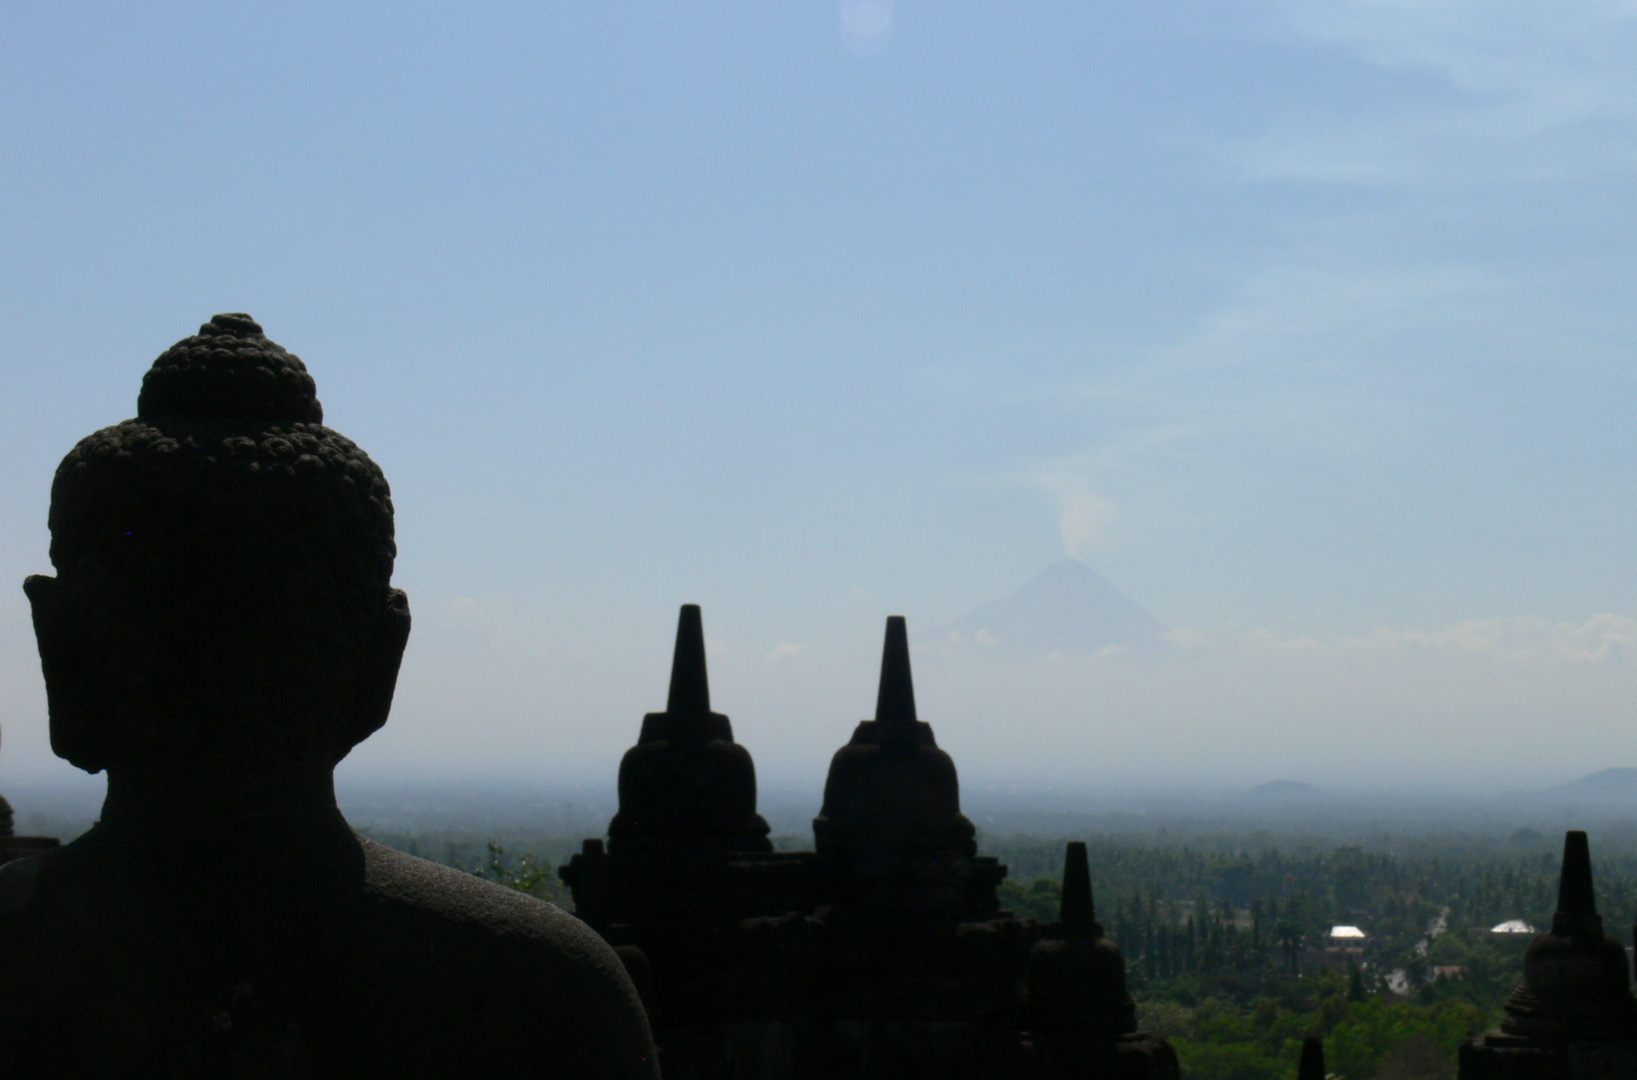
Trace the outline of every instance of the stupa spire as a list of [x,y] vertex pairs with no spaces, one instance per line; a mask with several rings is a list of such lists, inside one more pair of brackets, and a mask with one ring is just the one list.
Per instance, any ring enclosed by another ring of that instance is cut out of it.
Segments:
[[672,715],[693,715],[710,713],[710,703],[701,610],[698,604],[685,604],[680,608],[666,712]]
[[1575,830],[1566,832],[1561,870],[1557,909],[1554,914],[1552,933],[1561,935],[1602,934],[1602,922],[1596,910],[1587,832]]
[[1060,902],[1060,919],[1065,934],[1092,934],[1100,938],[1101,932],[1096,922],[1086,843],[1080,841],[1072,841],[1067,844]]
[[1325,1080],[1326,1072],[1321,1038],[1314,1036],[1304,1037],[1296,1080]]
[[912,730],[917,720],[910,663],[906,623],[903,616],[894,615],[887,618],[875,719],[885,728]]

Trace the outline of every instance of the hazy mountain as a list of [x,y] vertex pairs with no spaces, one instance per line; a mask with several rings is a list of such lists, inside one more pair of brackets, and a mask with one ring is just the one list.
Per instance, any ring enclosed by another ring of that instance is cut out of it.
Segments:
[[1287,780],[1274,780],[1255,787],[1246,794],[1249,799],[1261,802],[1309,802],[1323,797],[1322,791],[1313,785],[1304,782]]
[[1594,772],[1570,783],[1558,786],[1549,790],[1548,794],[1574,796],[1603,800],[1637,800],[1637,768],[1615,767]]
[[1144,651],[1164,646],[1166,627],[1092,569],[1078,561],[1065,559],[1052,565],[1009,596],[977,608],[935,632],[940,640],[968,644],[1009,656],[1042,657],[1052,654],[1089,655],[1111,646]]

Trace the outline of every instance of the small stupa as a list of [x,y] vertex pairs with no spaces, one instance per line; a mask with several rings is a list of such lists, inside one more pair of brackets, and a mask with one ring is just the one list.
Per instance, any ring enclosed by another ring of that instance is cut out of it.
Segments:
[[1175,1052],[1161,1036],[1137,1032],[1135,1005],[1127,987],[1125,961],[1096,918],[1086,844],[1070,841],[1065,856],[1059,919],[1031,949],[1027,969],[1028,998],[1019,1024],[1029,1037],[1030,1047],[1048,1077],[1058,1078],[1104,1077],[1121,1080],[1168,1080],[1181,1074]]
[[701,610],[695,603],[680,608],[666,710],[644,716],[637,743],[624,754],[618,775],[619,807],[609,824],[606,848],[601,838],[585,840],[582,849],[558,873],[573,890],[577,914],[623,948],[631,926],[721,921],[785,910],[786,899],[767,895],[766,877],[748,864],[774,856],[767,822],[757,812],[757,788],[753,761],[747,749],[734,741],[729,717],[711,710]]
[[1624,946],[1605,931],[1596,907],[1587,833],[1572,830],[1566,834],[1557,907],[1550,931],[1536,935],[1525,953],[1522,983],[1505,1002],[1505,1017],[1496,1029],[1461,1046],[1459,1072],[1460,1080],[1575,1080],[1597,1076],[1601,1080],[1637,1080],[1637,1002],[1630,989],[1631,971]]
[[734,742],[728,716],[711,711],[701,610],[697,604],[684,604],[680,610],[666,711],[645,715],[638,740],[622,760],[619,777],[620,806],[609,827],[609,851],[613,854],[654,849],[771,852],[768,823],[756,811],[756,783],[753,762],[746,748]]
[[905,621],[901,615],[887,618],[875,719],[860,722],[848,743],[835,753],[826,782],[822,809],[814,821],[815,845],[820,854],[860,852],[912,852],[944,850],[970,857],[976,854],[975,827],[960,811],[958,779],[952,758],[937,746],[931,726],[917,718]]
[[1032,1032],[1114,1038],[1136,1030],[1135,1005],[1127,989],[1124,959],[1095,916],[1086,844],[1077,841],[1067,844],[1060,902],[1060,920],[1051,935],[1033,945],[1028,966],[1029,996],[1023,1026]]

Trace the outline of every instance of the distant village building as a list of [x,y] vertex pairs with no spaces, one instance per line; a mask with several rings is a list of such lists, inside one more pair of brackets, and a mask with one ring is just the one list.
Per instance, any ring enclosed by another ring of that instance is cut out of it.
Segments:
[[1343,974],[1355,967],[1361,968],[1365,965],[1364,954],[1369,938],[1365,931],[1355,925],[1333,925],[1324,938],[1324,946],[1318,957],[1319,964],[1323,969]]
[[1537,928],[1520,919],[1507,920],[1489,929],[1489,933],[1496,934],[1523,934],[1532,935],[1538,932]]

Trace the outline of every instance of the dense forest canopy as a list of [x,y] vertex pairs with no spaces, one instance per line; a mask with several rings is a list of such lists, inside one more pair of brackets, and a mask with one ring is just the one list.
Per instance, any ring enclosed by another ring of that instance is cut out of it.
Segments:
[[[1499,844],[1465,836],[1421,837],[1395,851],[1352,845],[1235,846],[1231,838],[1182,834],[1165,843],[1137,843],[1126,837],[1087,837],[1098,919],[1124,954],[1142,1025],[1170,1036],[1190,1077],[1199,1080],[1283,1080],[1293,1075],[1301,1037],[1316,1032],[1324,1036],[1331,1074],[1351,1080],[1445,1080],[1454,1076],[1454,1050],[1461,1040],[1498,1022],[1504,997],[1518,984],[1528,934],[1495,934],[1491,928],[1511,920],[1547,927],[1556,903],[1561,839],[1522,828]],[[458,833],[377,834],[378,838],[424,856],[440,859],[567,906],[572,902],[551,867],[575,846],[563,838],[519,832],[496,844]],[[1001,902],[1021,918],[1056,919],[1065,837],[984,837],[983,849],[1010,867]],[[1637,855],[1624,845],[1601,857],[1593,840],[1597,905],[1610,931],[1625,940],[1637,915]],[[1336,925],[1355,925],[1367,935],[1353,950],[1331,948],[1327,934]],[[779,838],[782,848],[806,846],[794,836]]]

